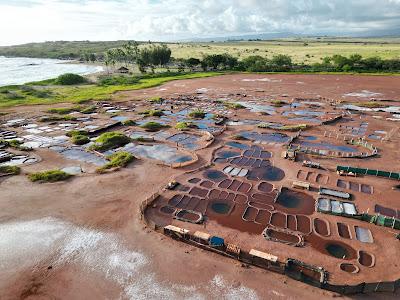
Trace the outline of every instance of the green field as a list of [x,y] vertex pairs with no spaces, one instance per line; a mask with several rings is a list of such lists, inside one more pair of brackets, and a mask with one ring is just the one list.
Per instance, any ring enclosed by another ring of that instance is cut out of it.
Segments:
[[93,84],[75,85],[75,86],[43,85],[43,82],[27,84],[36,91],[46,91],[46,95],[44,96],[26,89],[27,85],[17,86],[10,86],[0,87],[0,108],[4,108],[22,105],[47,104],[51,104],[67,102],[74,103],[82,103],[93,100],[109,100],[114,93],[120,91],[133,90],[154,87],[173,80],[189,79],[194,78],[201,78],[220,75],[222,73],[214,72],[202,72],[197,73],[151,78],[141,79],[138,83],[127,85],[119,85],[101,86]]
[[[242,58],[253,55],[259,55],[265,57],[271,57],[277,54],[287,54],[292,56],[294,62],[299,63],[303,62],[308,63],[319,62],[322,57],[338,54],[346,56],[356,53],[360,54],[364,57],[378,56],[384,59],[400,58],[400,38],[372,38],[368,39],[322,38],[311,38],[309,39],[285,39],[269,41],[249,41],[194,43],[167,43],[172,51],[172,56],[176,58],[186,58],[193,57],[202,58],[203,55],[229,53],[240,58]],[[90,52],[101,54],[107,50],[112,48],[121,47],[126,41],[100,42],[94,42],[83,41],[79,42],[55,42],[37,43],[5,47],[0,47],[0,55],[13,56],[64,58],[68,57],[77,58],[81,57],[85,52]]]
[[195,57],[200,58],[205,54],[216,54],[229,53],[240,58],[242,58],[253,55],[258,55],[269,58],[277,54],[286,54],[291,56],[294,62],[299,63],[304,62],[309,63],[320,62],[322,57],[330,56],[337,54],[348,56],[355,53],[361,54],[364,58],[376,56],[386,59],[400,58],[400,40],[396,43],[379,43],[331,42],[325,42],[305,41],[301,41],[254,41],[214,43],[200,44],[195,43],[191,44],[173,44],[169,45],[172,51],[172,56],[176,58],[182,58]]

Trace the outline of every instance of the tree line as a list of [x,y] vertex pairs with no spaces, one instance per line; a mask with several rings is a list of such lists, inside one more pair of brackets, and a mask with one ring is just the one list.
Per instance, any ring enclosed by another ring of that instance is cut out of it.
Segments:
[[138,43],[133,41],[125,44],[121,47],[107,50],[104,54],[85,53],[82,59],[88,62],[92,62],[99,61],[104,62],[107,67],[114,67],[118,64],[126,66],[137,66],[141,73],[145,73],[149,71],[154,74],[155,68],[164,68],[168,70],[172,67],[177,68],[180,73],[188,69],[191,71],[222,71],[226,70],[256,72],[291,72],[293,71],[306,72],[395,72],[400,71],[400,59],[383,59],[379,57],[372,57],[364,58],[358,54],[353,54],[348,57],[340,55],[327,56],[321,59],[321,62],[309,64],[303,63],[294,63],[290,56],[281,54],[275,55],[270,58],[264,57],[257,55],[247,57],[241,60],[227,53],[221,54],[212,54],[204,55],[201,59],[192,57],[187,59],[176,59],[171,56],[171,49],[165,44],[160,45],[149,42],[148,45],[139,47]]

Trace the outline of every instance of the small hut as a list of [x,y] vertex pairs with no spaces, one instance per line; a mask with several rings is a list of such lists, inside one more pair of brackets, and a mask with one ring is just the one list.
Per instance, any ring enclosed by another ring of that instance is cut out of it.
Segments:
[[123,67],[118,68],[117,71],[118,73],[125,74],[129,73],[129,69],[125,67],[121,66]]

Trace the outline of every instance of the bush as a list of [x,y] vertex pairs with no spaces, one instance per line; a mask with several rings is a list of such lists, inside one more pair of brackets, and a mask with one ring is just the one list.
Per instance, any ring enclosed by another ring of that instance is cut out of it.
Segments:
[[66,73],[57,77],[56,81],[55,79],[55,84],[64,85],[71,85],[82,84],[87,82],[86,78],[77,74],[70,73]]
[[51,170],[47,171],[34,173],[29,174],[28,177],[32,182],[38,182],[36,181],[43,182],[52,182],[63,181],[69,179],[72,175],[60,170]]
[[39,121],[40,122],[48,122],[65,121],[76,121],[77,119],[78,118],[74,117],[66,115],[67,116],[45,116],[40,118]]
[[84,135],[80,134],[82,135],[75,135],[71,137],[71,142],[76,145],[82,145],[86,144],[90,142],[90,140],[88,136]]
[[4,175],[5,174],[12,175],[16,175],[20,174],[21,169],[17,166],[12,166],[2,165],[4,166],[0,166],[0,174]]
[[175,127],[176,129],[184,131],[185,130],[189,130],[189,124],[186,122],[179,122],[177,123],[176,123]]
[[246,107],[242,105],[243,104],[230,102],[226,102],[224,103],[225,107],[233,109],[242,109]]
[[273,100],[272,99],[271,104],[276,107],[280,107],[287,104],[288,103],[282,100]]
[[127,126],[132,126],[136,125],[136,122],[132,120],[125,120],[127,121],[123,121],[122,124],[122,125]]
[[147,116],[160,117],[164,115],[164,114],[162,110],[146,110],[146,111],[139,113]]
[[101,151],[105,151],[121,147],[127,144],[131,141],[131,139],[125,135],[119,132],[106,132],[99,136],[96,140],[96,144],[93,145],[89,148],[92,150]]
[[89,106],[81,109],[80,112],[84,114],[90,114],[95,112],[97,108],[96,106],[92,105],[93,106]]
[[25,97],[25,96],[18,93],[14,91],[9,91],[9,92],[5,94],[5,96],[6,98],[11,100],[24,99]]
[[6,141],[0,140],[0,144],[4,144],[9,147],[22,151],[30,151],[33,149],[31,148],[20,146],[24,143],[18,140],[12,140]]
[[148,100],[148,101],[154,104],[161,104],[163,101],[164,100],[160,97],[153,97],[149,99]]
[[102,167],[97,169],[96,172],[100,173],[104,173],[106,170],[114,168],[119,168],[127,166],[130,162],[132,162],[135,158],[133,155],[128,152],[118,152],[106,157],[109,161],[107,164]]
[[383,108],[388,106],[384,104],[379,102],[373,101],[369,101],[367,102],[363,102],[351,103],[360,107],[371,108]]
[[189,117],[193,118],[200,119],[204,118],[206,114],[203,110],[199,109],[195,109],[197,110],[194,110],[189,113]]
[[139,83],[140,77],[136,77],[119,75],[117,76],[104,76],[100,77],[98,81],[98,85],[108,86],[113,85],[131,85]]
[[143,128],[147,130],[148,131],[157,131],[165,127],[166,127],[166,125],[160,124],[161,123],[150,121],[152,122],[148,122],[140,126]]
[[77,111],[81,108],[76,107],[73,107],[69,108],[54,108],[47,110],[47,112],[61,115],[65,115],[75,111]]
[[88,132],[84,130],[73,130],[68,132],[67,131],[66,136],[71,137],[78,135],[86,135],[87,137],[88,133]]

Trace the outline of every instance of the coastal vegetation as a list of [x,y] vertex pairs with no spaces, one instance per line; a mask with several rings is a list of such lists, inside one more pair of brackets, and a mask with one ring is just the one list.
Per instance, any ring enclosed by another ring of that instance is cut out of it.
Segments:
[[102,173],[106,172],[106,170],[114,169],[118,169],[126,166],[136,158],[130,153],[128,152],[120,151],[122,152],[117,152],[113,154],[108,156],[107,158],[109,161],[108,163],[101,167],[96,170],[97,173]]
[[4,165],[0,166],[0,175],[16,175],[20,174],[21,170],[18,166],[11,166]]
[[39,182],[43,183],[48,182],[54,182],[63,181],[68,179],[73,176],[74,175],[72,175],[60,170],[48,170],[50,171],[38,172],[29,174],[28,177],[32,182]]
[[102,134],[95,140],[95,144],[94,144],[89,148],[90,150],[101,151],[105,151],[115,149],[123,146],[129,143],[131,140],[130,138],[122,133],[118,132],[107,132]]

